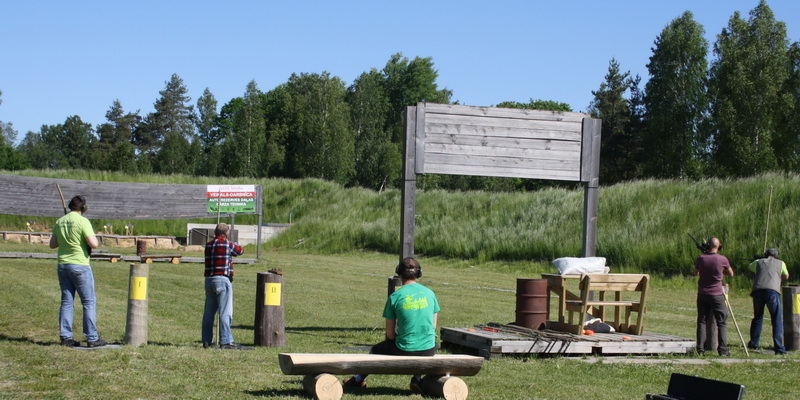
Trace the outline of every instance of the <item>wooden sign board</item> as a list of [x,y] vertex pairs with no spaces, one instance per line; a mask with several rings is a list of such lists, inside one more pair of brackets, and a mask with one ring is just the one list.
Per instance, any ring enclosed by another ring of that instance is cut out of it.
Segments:
[[401,237],[403,244],[401,258],[413,255],[413,231],[416,190],[416,174],[448,174],[573,181],[584,182],[586,190],[584,213],[584,256],[594,256],[596,232],[597,189],[599,181],[600,121],[582,113],[423,103],[406,108],[406,138],[404,150],[404,177]]

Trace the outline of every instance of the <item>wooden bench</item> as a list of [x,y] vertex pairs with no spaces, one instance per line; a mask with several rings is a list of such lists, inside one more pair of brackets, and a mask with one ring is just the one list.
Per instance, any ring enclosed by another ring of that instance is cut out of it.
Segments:
[[[588,314],[612,326],[617,332],[641,335],[643,331],[643,319],[645,312],[646,297],[649,284],[649,275],[643,274],[586,274],[581,276],[579,286],[580,294],[578,299],[568,299],[564,300],[566,310],[569,314],[569,321],[561,327],[568,331],[580,335],[584,334],[583,323],[586,315]],[[606,310],[613,307],[613,319],[606,319]],[[631,325],[631,316],[633,312],[637,313],[636,323]]]
[[173,264],[179,264],[181,259],[182,255],[140,255],[140,263],[151,263],[157,259],[167,259]]
[[676,373],[672,373],[669,383],[667,394],[646,394],[646,399],[651,400],[702,400],[706,399],[729,400],[742,400],[745,387],[739,384],[715,380]]
[[473,376],[480,371],[484,358],[475,356],[463,355],[438,354],[430,357],[406,356],[395,356],[371,354],[292,353],[281,353],[278,357],[282,372],[287,375],[304,375],[303,384],[304,390],[319,400],[339,400],[343,393],[342,384],[334,374],[341,375],[366,374],[423,375],[423,389],[426,395],[456,400],[467,399],[468,389],[463,380],[452,375]]

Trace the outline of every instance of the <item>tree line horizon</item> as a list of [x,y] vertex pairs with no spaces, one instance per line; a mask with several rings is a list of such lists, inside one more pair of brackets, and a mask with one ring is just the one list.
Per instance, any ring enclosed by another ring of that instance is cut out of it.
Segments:
[[[120,99],[114,100],[105,115],[107,121],[94,127],[74,114],[60,124],[42,126],[39,132],[28,131],[18,145],[12,123],[0,121],[0,169],[93,169],[139,174],[181,174],[203,176],[270,178],[316,178],[377,190],[401,186],[402,147],[404,139],[404,108],[419,102],[452,104],[452,90],[439,88],[432,57],[407,57],[395,52],[382,69],[372,68],[358,76],[350,85],[329,73],[293,73],[286,82],[264,93],[253,80],[247,84],[244,95],[221,105],[207,87],[194,105],[179,74],[172,75],[154,103],[154,111],[144,115],[124,110]],[[603,185],[646,178],[695,180],[713,177],[745,177],[767,172],[800,172],[800,43],[789,41],[785,23],[777,20],[765,0],[761,0],[745,19],[737,10],[716,38],[710,52],[703,28],[688,10],[670,22],[655,39],[647,67],[649,78],[641,88],[642,77],[623,70],[613,57],[586,113],[602,120],[600,178]],[[531,190],[544,186],[576,184],[507,178],[431,175],[419,177],[419,189],[508,191]],[[532,99],[527,103],[505,101],[493,106],[573,112],[566,102]]]

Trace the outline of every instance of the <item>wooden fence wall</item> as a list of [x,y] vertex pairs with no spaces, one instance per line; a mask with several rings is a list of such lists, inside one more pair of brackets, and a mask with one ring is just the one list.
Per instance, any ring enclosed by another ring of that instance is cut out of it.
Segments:
[[[0,174],[0,203],[3,207],[0,213],[14,215],[50,217],[61,217],[64,213],[59,187],[67,204],[74,195],[81,195],[85,197],[88,208],[86,216],[93,219],[133,220],[211,218],[217,215],[208,213],[207,184],[159,184],[74,180],[5,175]],[[258,217],[258,225],[262,224],[262,187],[256,184],[256,213]],[[258,252],[260,256],[261,238],[259,233],[258,242]]]

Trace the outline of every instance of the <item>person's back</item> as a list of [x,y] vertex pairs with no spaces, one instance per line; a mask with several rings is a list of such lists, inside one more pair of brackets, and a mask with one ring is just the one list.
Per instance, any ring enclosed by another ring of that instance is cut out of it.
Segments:
[[754,314],[750,328],[750,340],[747,345],[751,348],[758,349],[763,321],[764,308],[768,308],[771,318],[774,350],[776,354],[787,354],[783,341],[783,330],[781,290],[782,281],[788,279],[788,270],[784,261],[779,259],[778,249],[771,248],[765,252],[764,257],[752,262],[749,266],[750,271],[755,273],[751,295],[753,304]]
[[755,266],[750,268],[755,274],[753,285],[753,291],[757,290],[766,289],[780,293],[783,276],[789,276],[784,262],[778,258],[768,257],[754,261]]
[[98,242],[89,220],[82,215],[87,210],[85,197],[81,196],[76,196],[71,199],[69,206],[70,212],[56,221],[50,240],[49,247],[58,250],[57,272],[61,291],[61,304],[59,314],[60,336],[61,344],[70,347],[80,346],[80,342],[74,339],[72,327],[73,323],[75,293],[77,293],[83,306],[83,332],[89,347],[98,347],[106,345],[105,341],[99,338],[99,334],[96,327],[96,299],[94,279],[89,257],[91,248],[98,248]]
[[89,247],[86,243],[86,238],[95,235],[92,231],[91,223],[78,212],[71,212],[58,219],[54,226],[53,233],[56,237],[58,244],[58,264],[89,265]]
[[223,349],[252,349],[234,342],[231,327],[233,315],[233,281],[234,273],[232,257],[241,255],[245,252],[242,247],[235,243],[228,240],[228,236],[230,229],[226,223],[218,223],[215,229],[215,238],[207,243],[205,250],[205,258],[204,273],[205,281],[204,286],[206,298],[201,327],[201,338],[204,348],[215,347],[213,334],[214,318],[218,313],[219,329],[219,346]]
[[395,343],[398,349],[409,352],[427,350],[436,346],[436,335],[434,321],[435,310],[438,304],[435,294],[430,289],[419,283],[405,284],[391,295],[387,304],[387,309],[384,313],[384,318],[396,317],[396,332]]
[[[440,308],[436,297],[433,291],[417,282],[422,275],[422,268],[418,261],[412,257],[406,257],[395,267],[395,272],[403,282],[402,286],[390,295],[385,302],[383,313],[385,321],[385,340],[371,347],[370,354],[416,356],[434,356],[438,348],[436,344],[436,325]],[[367,375],[356,374],[343,383],[344,387],[365,388]],[[411,378],[410,387],[415,393],[423,394],[421,377],[416,375]]]
[[699,275],[698,284],[698,294],[719,296],[724,294],[722,283],[725,269],[731,267],[726,257],[715,252],[708,252],[698,256],[695,265]]
[[698,281],[698,290],[696,303],[698,312],[696,333],[697,339],[697,352],[703,354],[706,349],[710,349],[710,342],[706,336],[706,325],[712,321],[716,321],[717,329],[717,351],[722,357],[730,354],[727,345],[727,332],[726,323],[727,317],[726,298],[722,283],[724,274],[733,277],[734,273],[727,258],[717,253],[721,246],[720,240],[714,236],[706,242],[706,248],[703,254],[697,257],[695,264],[694,274],[699,276]]

